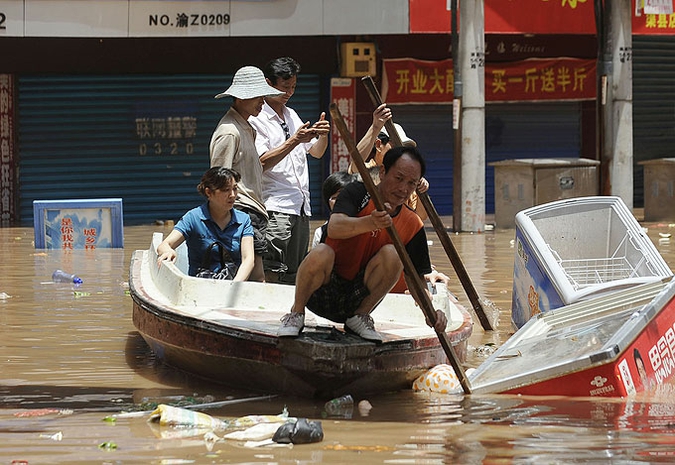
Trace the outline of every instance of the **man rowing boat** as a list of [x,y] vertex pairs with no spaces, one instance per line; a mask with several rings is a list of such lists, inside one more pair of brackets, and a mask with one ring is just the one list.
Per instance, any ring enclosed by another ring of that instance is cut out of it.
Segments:
[[[310,252],[299,267],[296,279],[295,300],[290,312],[284,316],[278,334],[282,337],[297,337],[304,327],[305,306],[314,313],[335,322],[344,323],[345,329],[371,341],[382,342],[382,335],[375,330],[371,312],[396,283],[403,270],[403,266],[386,228],[395,227],[412,260],[416,272],[421,276],[431,272],[431,267],[426,236],[421,219],[404,204],[418,184],[425,171],[425,160],[416,148],[403,146],[388,150],[380,167],[380,182],[377,187],[386,207],[386,211],[378,211],[363,182],[355,182],[344,187],[337,199],[328,224],[328,237],[325,244],[320,244]],[[436,321],[434,328],[438,331],[444,331],[447,325],[447,316],[441,311],[436,311]]]

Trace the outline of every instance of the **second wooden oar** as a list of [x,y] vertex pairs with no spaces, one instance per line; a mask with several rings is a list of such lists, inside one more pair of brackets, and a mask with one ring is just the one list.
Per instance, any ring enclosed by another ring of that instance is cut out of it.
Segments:
[[[428,194],[428,193],[418,193],[418,197],[427,214],[438,237],[477,316],[484,330],[494,330],[492,323],[488,317],[482,302],[467,272],[465,267],[440,218]],[[383,103],[380,95],[375,86],[371,76],[364,76],[362,80],[374,106],[377,107]],[[402,142],[391,118],[385,124],[392,146],[401,146]]]
[[487,315],[483,303],[478,294],[455,247],[446,231],[445,227],[427,193],[418,193],[418,197],[426,211],[429,218],[443,247],[470,302],[484,330],[494,330],[492,323]]
[[[436,312],[426,291],[426,286],[418,274],[395,228],[391,226],[386,229],[404,266],[404,271],[411,285],[411,294],[415,297],[427,320],[433,326],[437,320]],[[386,210],[378,189],[371,177],[336,104],[332,103],[329,107],[333,122],[339,131],[346,146],[377,209],[381,211]],[[436,330],[437,337],[456,374],[465,393],[470,395],[471,391],[469,382],[456,354],[445,332]]]

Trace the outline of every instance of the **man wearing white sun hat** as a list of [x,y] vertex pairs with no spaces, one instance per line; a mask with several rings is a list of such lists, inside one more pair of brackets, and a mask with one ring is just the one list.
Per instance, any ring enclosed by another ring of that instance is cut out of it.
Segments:
[[269,85],[260,69],[252,66],[241,67],[235,74],[231,86],[223,92],[216,95],[217,99],[228,96],[233,97],[233,103],[228,111],[219,122],[212,136],[210,144],[210,167],[221,166],[234,169],[241,174],[241,180],[238,184],[239,192],[234,207],[249,214],[254,230],[255,265],[249,280],[264,281],[264,274],[262,258],[268,248],[265,237],[268,217],[263,201],[261,180],[263,171],[255,144],[256,132],[247,120],[251,116],[257,116],[262,109],[265,96],[278,96],[284,93]]

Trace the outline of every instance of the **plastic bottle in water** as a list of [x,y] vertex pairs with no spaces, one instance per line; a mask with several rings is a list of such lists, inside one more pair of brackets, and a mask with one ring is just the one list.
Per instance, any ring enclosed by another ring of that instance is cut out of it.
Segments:
[[354,401],[351,395],[344,395],[337,398],[332,399],[325,404],[324,408],[328,416],[337,416],[345,418],[351,418],[353,413]]
[[82,284],[83,282],[81,278],[74,274],[71,274],[59,269],[58,269],[53,272],[52,279],[53,282],[69,282],[75,284]]

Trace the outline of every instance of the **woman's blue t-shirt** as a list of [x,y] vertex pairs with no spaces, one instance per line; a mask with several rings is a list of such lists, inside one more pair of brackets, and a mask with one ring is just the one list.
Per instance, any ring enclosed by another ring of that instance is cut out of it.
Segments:
[[241,241],[243,236],[253,236],[253,228],[248,214],[233,208],[231,212],[231,219],[227,226],[221,230],[211,217],[208,207],[208,202],[189,211],[175,224],[175,229],[181,232],[185,239],[188,250],[189,268],[188,275],[195,276],[198,268],[202,266],[203,258],[209,246],[216,241],[221,242],[230,253],[233,260],[239,265],[241,264]]

